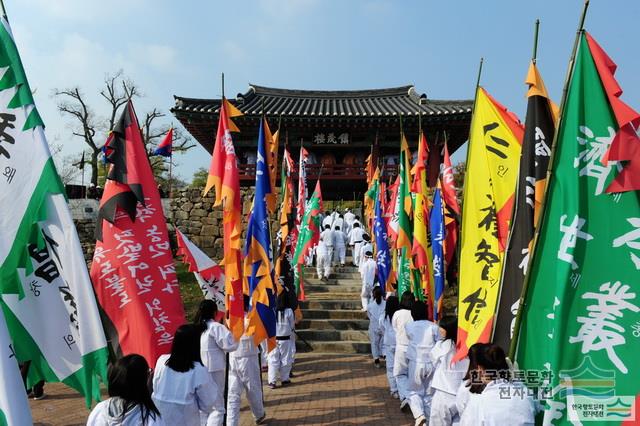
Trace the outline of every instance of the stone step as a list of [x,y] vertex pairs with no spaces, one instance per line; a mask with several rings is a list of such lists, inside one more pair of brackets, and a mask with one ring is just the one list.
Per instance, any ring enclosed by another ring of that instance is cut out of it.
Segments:
[[312,346],[315,342],[338,341],[364,341],[368,340],[368,331],[360,330],[297,330],[298,337],[299,336],[310,342]]
[[333,319],[341,320],[339,319],[346,320],[344,319],[368,320],[365,312],[358,310],[349,309],[333,310],[321,309],[303,309],[303,318],[311,320],[313,319],[322,320],[335,320]]
[[340,279],[340,280],[333,278],[329,278],[325,281],[321,280],[314,276],[315,277],[305,278],[304,281],[305,284],[316,285],[332,285],[336,286],[345,285],[361,285],[362,282],[361,279]]
[[360,310],[362,306],[360,300],[355,300],[311,300],[300,302],[301,309],[303,310],[303,314],[307,310],[319,309],[320,310]]
[[306,293],[310,294],[315,293],[355,293],[360,294],[361,290],[361,286],[355,285],[328,285],[330,286],[310,284],[304,287]]
[[330,320],[322,319],[304,319],[295,327],[299,331],[307,329],[310,330],[368,330],[369,322],[368,320],[356,319],[334,319]]
[[[340,273],[334,270],[331,274],[329,278],[340,281],[343,280],[360,280],[362,275],[358,272]],[[317,271],[309,271],[304,273],[304,279],[317,279]]]
[[[311,350],[315,353],[344,353],[348,354],[353,353],[359,353],[361,354],[370,353],[370,343],[367,341],[361,341],[357,342],[351,341],[346,342],[338,341],[333,341],[329,342],[309,342],[313,349]],[[296,342],[296,346],[300,352],[306,352],[310,350],[300,338]]]

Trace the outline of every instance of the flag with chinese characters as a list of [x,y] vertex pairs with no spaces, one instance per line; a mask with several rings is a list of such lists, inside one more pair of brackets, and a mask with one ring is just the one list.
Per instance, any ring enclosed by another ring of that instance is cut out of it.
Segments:
[[364,199],[364,216],[367,223],[369,229],[371,229],[373,225],[374,215],[374,207],[378,196],[380,184],[380,169],[376,167],[375,171],[371,179],[368,189],[365,194]]
[[212,187],[215,191],[214,207],[222,205],[223,213],[223,237],[224,257],[221,262],[225,271],[225,293],[227,317],[227,324],[237,341],[244,332],[244,302],[241,263],[241,232],[242,218],[239,176],[237,165],[237,159],[231,133],[239,130],[231,119],[243,114],[224,98],[220,108],[219,122],[210,166],[208,179],[204,191],[205,196]]
[[523,132],[522,126],[515,116],[498,103],[482,88],[478,87],[471,125],[467,168],[465,177],[462,219],[458,310],[458,332],[456,360],[466,356],[469,347],[478,342],[488,342],[491,336],[501,274],[501,269],[515,195]]
[[398,232],[399,201],[397,196],[400,183],[400,176],[398,175],[394,181],[389,187],[390,195],[389,202],[386,207],[385,215],[389,218],[387,222],[387,228],[391,244],[395,250],[396,247]]
[[377,196],[375,203],[375,213],[373,230],[375,239],[376,251],[376,260],[377,266],[376,271],[378,282],[383,293],[383,295],[388,291],[392,291],[391,283],[393,282],[392,265],[392,260],[388,243],[387,229],[383,215],[380,196]]
[[442,305],[444,293],[445,281],[444,246],[445,234],[443,206],[440,188],[436,188],[433,195],[433,202],[431,210],[429,223],[430,225],[432,246],[434,287],[433,296],[433,320],[436,321],[442,318]]
[[416,297],[422,298],[423,294],[411,271],[412,267],[411,255],[413,242],[412,224],[413,204],[410,190],[411,186],[411,178],[409,164],[409,154],[408,143],[403,133],[401,139],[401,145],[399,175],[400,181],[396,198],[396,209],[398,216],[398,234],[396,243],[396,247],[399,251],[398,264],[398,295],[402,295],[406,291],[412,291]]
[[546,177],[551,151],[551,145],[555,131],[555,119],[558,110],[549,98],[545,85],[534,62],[531,62],[527,75],[526,82],[529,86],[527,113],[525,123],[525,130],[520,161],[520,170],[510,234],[504,262],[493,338],[493,342],[507,349],[510,344],[525,276],[528,269],[529,255],[533,240],[535,228],[545,190]]
[[250,298],[250,309],[247,315],[248,321],[247,335],[252,335],[256,346],[266,339],[269,351],[275,347],[276,328],[275,307],[275,290],[273,264],[270,244],[271,240],[267,201],[271,188],[270,170],[267,162],[268,154],[265,134],[266,126],[266,121],[262,120],[259,129],[256,169],[255,196],[247,227],[247,233],[244,251],[244,276],[246,281],[247,293]]
[[145,150],[133,104],[129,101],[124,107],[106,150],[110,165],[102,198],[100,202],[96,227],[97,240],[90,273],[97,298],[108,320],[107,330],[112,348],[117,355],[139,354],[145,357],[149,365],[154,365],[159,356],[170,352],[175,330],[184,323],[184,312],[159,192]]
[[[293,264],[300,268],[304,265],[304,258],[309,255],[311,250],[319,242],[320,228],[320,215],[323,207],[320,181],[318,180],[314,191],[308,202],[306,203],[304,216],[302,220],[293,258]],[[301,280],[296,280],[296,290],[300,300],[304,300],[304,290],[301,284]]]
[[0,376],[0,425],[4,426],[15,425],[32,425],[33,422],[29,405],[26,394],[23,390],[24,386],[14,348],[1,310],[0,311],[0,370],[2,373]]
[[[19,362],[32,361],[27,382],[31,385],[43,379],[49,382],[62,382],[83,394],[88,405],[100,397],[99,380],[106,380],[107,346],[80,242],[65,197],[65,190],[54,165],[44,131],[44,126],[35,104],[9,24],[5,18],[0,19],[0,66],[2,70],[0,83],[0,236],[0,306],[12,341],[15,356]],[[24,388],[21,382],[11,391],[17,395],[0,395],[0,409],[5,410],[5,401],[16,398],[16,411],[22,408],[20,394]],[[10,360],[3,359],[0,375],[9,384],[13,375],[5,367]],[[31,424],[26,421],[19,423],[12,413],[4,412],[10,424]],[[7,354],[8,338],[2,337],[0,342],[3,346],[0,354]]]
[[[570,424],[583,417],[582,404],[604,404],[603,421],[609,420],[617,422],[627,419],[636,397],[640,394],[640,364],[638,360],[638,341],[640,333],[640,290],[638,286],[640,274],[640,204],[638,191],[631,191],[608,194],[605,189],[623,173],[621,164],[603,159],[618,134],[625,127],[616,111],[623,103],[610,101],[623,93],[619,86],[612,94],[610,82],[614,81],[612,62],[588,33],[582,33],[580,37],[579,49],[568,87],[568,93],[559,126],[552,167],[539,234],[531,261],[528,292],[525,297],[516,359],[521,369],[548,372],[551,397],[545,403],[544,420],[556,424]],[[637,405],[635,409],[636,423],[639,415]],[[637,139],[623,143],[639,143]],[[627,112],[634,111],[625,105]],[[640,117],[636,112],[629,116]]]
[[267,194],[267,206],[269,213],[273,214],[275,210],[277,198],[275,183],[276,183],[277,163],[279,139],[279,130],[272,134],[267,121],[266,118],[262,118],[266,148],[266,157],[263,159],[267,162],[267,167],[270,179],[269,184],[269,190]]
[[224,272],[221,267],[181,232],[176,229],[176,237],[178,248],[176,255],[182,257],[182,262],[188,266],[188,271],[193,273],[199,286],[203,293],[204,298],[215,301],[218,307],[218,312],[225,312],[224,280],[225,282]]

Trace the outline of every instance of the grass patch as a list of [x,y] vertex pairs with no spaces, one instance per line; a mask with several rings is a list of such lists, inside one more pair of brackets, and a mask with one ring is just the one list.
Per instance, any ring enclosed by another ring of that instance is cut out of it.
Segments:
[[176,263],[176,272],[180,287],[180,291],[182,298],[187,322],[191,322],[197,310],[200,303],[203,299],[203,294],[192,272],[188,272],[187,266],[178,260]]

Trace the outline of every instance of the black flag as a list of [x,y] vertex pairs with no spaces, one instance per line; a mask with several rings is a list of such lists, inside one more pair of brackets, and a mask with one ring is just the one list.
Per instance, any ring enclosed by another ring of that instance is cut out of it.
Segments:
[[551,153],[551,146],[554,135],[555,106],[548,97],[547,92],[536,65],[533,61],[529,67],[526,82],[529,86],[526,118],[519,177],[509,239],[503,269],[501,291],[499,297],[493,338],[493,342],[504,348],[509,348],[513,332],[513,328],[530,256],[529,255],[546,183],[546,175]]

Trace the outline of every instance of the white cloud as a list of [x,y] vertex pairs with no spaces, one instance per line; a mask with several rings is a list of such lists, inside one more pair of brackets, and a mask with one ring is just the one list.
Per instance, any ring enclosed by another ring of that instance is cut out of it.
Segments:
[[229,62],[233,62],[237,64],[246,62],[249,56],[246,50],[239,43],[230,40],[226,40],[221,43],[219,47],[222,53],[224,60]]

